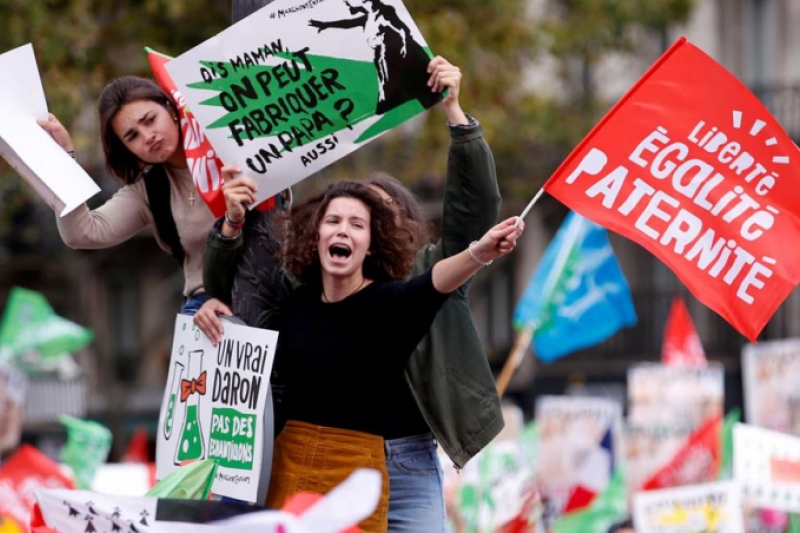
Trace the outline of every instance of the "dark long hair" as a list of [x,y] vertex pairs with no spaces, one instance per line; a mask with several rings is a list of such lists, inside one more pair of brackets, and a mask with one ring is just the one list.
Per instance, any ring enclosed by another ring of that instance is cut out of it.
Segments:
[[391,208],[384,203],[379,195],[365,184],[353,181],[342,181],[331,184],[324,192],[310,198],[294,207],[287,224],[282,225],[283,244],[280,254],[287,269],[301,282],[321,281],[321,268],[318,249],[318,228],[330,202],[337,198],[351,198],[361,201],[370,212],[370,254],[366,256],[362,269],[364,277],[376,281],[386,281],[403,279],[410,273],[417,250],[413,236],[418,230],[418,224],[411,219],[400,222]]
[[369,185],[378,187],[384,191],[390,196],[397,207],[402,217],[416,223],[416,230],[412,235],[413,240],[418,248],[424,245],[428,240],[428,236],[427,227],[429,222],[424,210],[417,201],[414,195],[398,180],[389,174],[384,172],[373,172],[367,177],[366,182]]
[[133,183],[141,173],[144,165],[141,160],[132,153],[128,149],[114,131],[112,123],[117,114],[123,106],[131,102],[147,100],[152,101],[164,107],[177,117],[177,110],[171,100],[160,88],[156,83],[148,79],[132,76],[124,76],[112,80],[104,89],[99,99],[98,108],[100,117],[101,139],[106,162],[106,168],[111,174],[127,184]]

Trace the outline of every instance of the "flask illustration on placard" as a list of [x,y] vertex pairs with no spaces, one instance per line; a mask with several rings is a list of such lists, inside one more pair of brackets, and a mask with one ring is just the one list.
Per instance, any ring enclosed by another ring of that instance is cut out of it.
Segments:
[[180,386],[184,370],[184,365],[179,362],[175,362],[171,384],[169,391],[168,405],[163,428],[164,437],[168,440],[171,438],[173,427],[175,406],[178,395],[180,391]]
[[200,423],[200,398],[206,394],[206,372],[202,368],[203,350],[195,350],[188,353],[187,362],[187,379],[180,380],[180,401],[185,403],[184,418],[180,433],[180,437],[177,445],[174,463],[178,466],[185,461],[203,459],[205,450],[203,433]]

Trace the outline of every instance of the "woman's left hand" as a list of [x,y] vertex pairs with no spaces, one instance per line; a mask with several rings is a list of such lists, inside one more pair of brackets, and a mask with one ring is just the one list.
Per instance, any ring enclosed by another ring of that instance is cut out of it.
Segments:
[[211,298],[202,305],[193,318],[193,322],[209,339],[215,347],[218,345],[224,333],[224,328],[218,316],[232,316],[233,314],[229,307],[221,301],[215,298]]
[[503,256],[514,250],[517,240],[521,235],[524,229],[524,222],[515,216],[500,223],[491,229],[485,234],[481,238],[476,244],[472,246],[472,252],[475,258],[482,263],[486,263]]
[[436,56],[430,62],[428,66],[429,79],[428,84],[432,89],[433,92],[442,92],[446,89],[450,90],[442,102],[449,123],[467,125],[469,121],[460,106],[459,98],[462,75],[460,68],[452,64],[444,58],[440,56]]

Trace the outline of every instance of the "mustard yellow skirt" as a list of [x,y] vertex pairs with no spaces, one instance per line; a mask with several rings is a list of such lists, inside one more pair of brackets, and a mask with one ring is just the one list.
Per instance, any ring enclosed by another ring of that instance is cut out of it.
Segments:
[[356,431],[324,427],[303,422],[289,421],[275,442],[272,470],[266,506],[279,510],[288,498],[296,493],[305,491],[325,494],[344,480],[357,468],[372,468],[381,472],[383,481],[381,497],[376,511],[359,525],[363,533],[386,533],[388,528],[388,513],[389,481],[385,461],[383,437]]

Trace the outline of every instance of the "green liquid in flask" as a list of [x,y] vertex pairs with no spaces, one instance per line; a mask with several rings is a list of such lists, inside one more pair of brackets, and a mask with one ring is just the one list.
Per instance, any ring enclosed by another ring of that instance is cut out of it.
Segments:
[[202,436],[199,423],[198,409],[198,405],[187,405],[186,410],[184,424],[181,435],[177,457],[178,463],[188,460],[192,460],[201,459],[203,455],[203,445]]
[[166,416],[164,427],[164,432],[167,438],[171,436],[173,425],[174,405],[175,407],[176,394],[171,394],[169,398],[168,404],[168,408]]

